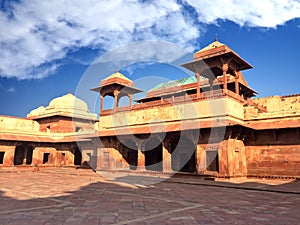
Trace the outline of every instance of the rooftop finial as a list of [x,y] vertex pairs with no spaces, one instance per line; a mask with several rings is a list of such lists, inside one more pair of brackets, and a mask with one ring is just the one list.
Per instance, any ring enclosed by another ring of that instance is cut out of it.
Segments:
[[118,69],[114,72],[119,73],[119,70]]
[[218,34],[215,34],[215,42],[219,41],[218,40]]

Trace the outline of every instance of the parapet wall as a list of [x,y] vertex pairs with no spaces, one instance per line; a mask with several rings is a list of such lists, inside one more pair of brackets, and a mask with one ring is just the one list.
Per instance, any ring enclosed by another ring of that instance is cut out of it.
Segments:
[[23,132],[34,133],[39,131],[39,126],[38,122],[31,120],[20,118],[14,117],[0,116],[0,130],[1,132],[12,131],[18,131]]
[[273,119],[285,117],[295,116],[299,116],[300,114],[300,95],[292,95],[288,96],[274,96],[262,98],[252,99],[254,103],[266,107],[267,111],[265,112],[260,112],[254,107],[245,107],[245,119],[247,120],[258,119]]
[[112,112],[112,114],[103,116],[100,117],[99,130],[107,129],[111,129],[121,127],[133,126],[140,125],[147,125],[153,123],[157,124],[166,125],[175,121],[196,120],[207,120],[211,121],[215,118],[225,118],[229,117],[236,120],[240,122],[244,119],[243,108],[242,104],[238,101],[234,99],[227,97],[214,99],[208,100],[203,100],[195,102],[191,101],[187,103],[177,104],[172,104],[161,106],[154,106],[146,108],[136,109],[125,111],[116,112]]
[[281,96],[283,97],[277,96],[273,96],[264,98],[260,98],[254,99],[255,102],[261,105],[262,105],[266,106],[269,113],[278,112],[280,112],[284,114],[287,113],[292,113],[300,110],[300,95],[294,95],[289,96]]

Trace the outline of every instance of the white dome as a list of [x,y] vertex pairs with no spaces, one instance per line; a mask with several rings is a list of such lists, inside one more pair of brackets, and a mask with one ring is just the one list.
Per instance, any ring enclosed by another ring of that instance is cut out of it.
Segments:
[[54,99],[50,102],[48,107],[51,108],[53,108],[57,110],[64,109],[73,109],[89,112],[87,104],[82,100],[74,96],[73,94],[69,93],[68,94],[58,97]]
[[96,114],[90,113],[87,103],[86,103],[82,100],[74,96],[74,95],[70,93],[56,98],[50,101],[49,106],[45,107],[44,106],[40,106],[40,107],[31,111],[26,117],[43,118],[50,117],[58,115],[69,117],[77,118],[86,119],[96,120],[97,118]]
[[27,116],[29,117],[30,116],[36,116],[45,112],[45,107],[41,105],[41,106],[35,109],[34,109],[31,111],[30,112]]

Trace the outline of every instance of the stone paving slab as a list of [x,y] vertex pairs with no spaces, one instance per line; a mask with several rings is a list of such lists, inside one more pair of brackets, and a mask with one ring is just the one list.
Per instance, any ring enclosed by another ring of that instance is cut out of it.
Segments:
[[[227,224],[299,224],[300,218],[299,210],[300,206],[299,181],[288,182],[278,181],[269,181],[270,184],[254,182],[238,182],[232,183],[200,180],[195,177],[175,177],[171,179],[149,185],[134,184],[133,182],[123,183],[119,181],[109,181],[88,170],[61,169],[57,168],[38,172],[6,173],[0,173],[0,224],[40,224],[48,225],[57,224],[121,224]],[[275,186],[281,192],[272,192]],[[145,180],[154,178],[140,177]],[[258,188],[264,188],[263,192]],[[268,186],[271,191],[267,191]]]

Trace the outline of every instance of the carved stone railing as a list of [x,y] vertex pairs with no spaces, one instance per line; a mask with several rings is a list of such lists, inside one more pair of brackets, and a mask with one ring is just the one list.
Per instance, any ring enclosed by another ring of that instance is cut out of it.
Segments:
[[118,112],[123,112],[127,111],[134,110],[144,109],[157,106],[169,106],[173,105],[186,103],[191,102],[195,102],[199,101],[216,99],[221,98],[226,96],[234,99],[239,101],[244,104],[253,106],[259,109],[259,110],[266,111],[265,107],[259,105],[250,99],[246,100],[241,96],[229,90],[218,89],[218,90],[209,91],[203,92],[200,93],[199,98],[198,98],[197,94],[193,94],[175,97],[175,96],[152,101],[148,102],[142,102],[138,104],[135,104],[130,107],[131,106],[125,106],[119,107],[116,109],[110,109],[104,110],[103,109],[99,116],[105,116]]

